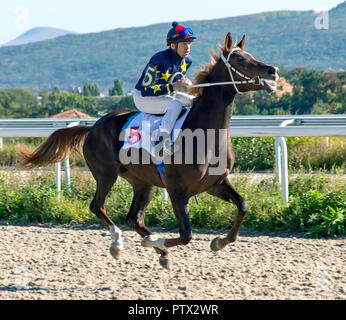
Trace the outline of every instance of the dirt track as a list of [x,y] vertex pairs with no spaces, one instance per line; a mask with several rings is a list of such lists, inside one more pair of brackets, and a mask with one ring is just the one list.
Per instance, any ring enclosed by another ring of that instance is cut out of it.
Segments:
[[[38,225],[21,226],[2,223],[0,227],[0,299],[200,299],[346,299],[345,255],[346,243],[345,238],[323,240],[309,239],[298,236],[269,235],[246,231],[242,231],[236,243],[217,253],[210,252],[209,242],[216,234],[194,233],[194,238],[187,247],[174,248],[170,250],[173,264],[170,270],[162,269],[158,263],[158,256],[153,249],[141,248],[139,236],[132,231],[124,231],[125,251],[120,261],[115,260],[109,255],[110,235],[102,227],[58,227]],[[159,236],[170,237],[175,233],[157,232]]]

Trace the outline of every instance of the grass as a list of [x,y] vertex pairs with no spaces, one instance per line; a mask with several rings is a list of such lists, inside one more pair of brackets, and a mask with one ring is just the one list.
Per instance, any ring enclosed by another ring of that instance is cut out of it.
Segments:
[[[283,202],[281,193],[272,176],[266,176],[254,183],[252,173],[231,175],[231,181],[235,188],[249,202],[250,212],[244,219],[244,225],[262,231],[301,232],[312,237],[344,236],[346,223],[345,214],[346,192],[343,171],[339,170],[337,174],[331,175],[323,171],[307,174],[302,171],[290,176],[290,201],[288,205]],[[93,197],[96,185],[94,180],[88,171],[76,169],[71,173],[72,197],[67,196],[63,191],[59,201],[54,184],[54,172],[34,171],[25,178],[17,172],[10,171],[2,172],[0,176],[0,219],[9,221],[84,224],[100,222],[89,210],[89,205]],[[195,228],[211,230],[230,228],[237,213],[236,207],[207,194],[198,195],[199,206],[192,197],[189,204],[191,224]],[[132,188],[125,180],[119,179],[107,197],[105,206],[110,217],[117,224],[124,224],[126,216],[132,202]],[[170,201],[163,201],[161,189],[157,189],[152,200],[147,209],[145,219],[146,225],[175,229],[177,225]]]
[[332,137],[328,139],[328,143],[326,142],[326,138],[289,138],[288,141],[289,166],[296,169],[301,168],[312,170],[319,170],[319,168],[323,168],[329,170],[336,168],[346,168],[346,137]]

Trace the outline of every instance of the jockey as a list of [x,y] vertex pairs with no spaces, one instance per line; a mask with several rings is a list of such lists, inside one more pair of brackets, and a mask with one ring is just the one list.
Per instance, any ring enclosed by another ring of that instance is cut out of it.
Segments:
[[194,97],[178,90],[186,90],[189,85],[191,85],[191,81],[184,76],[192,63],[190,52],[191,45],[195,37],[191,29],[173,22],[172,26],[167,35],[167,43],[168,49],[158,52],[150,59],[133,91],[133,96],[136,107],[142,112],[154,114],[164,114],[160,128],[153,135],[151,139],[163,141],[163,155],[172,155],[175,150],[171,142],[170,135],[183,106],[191,106]]

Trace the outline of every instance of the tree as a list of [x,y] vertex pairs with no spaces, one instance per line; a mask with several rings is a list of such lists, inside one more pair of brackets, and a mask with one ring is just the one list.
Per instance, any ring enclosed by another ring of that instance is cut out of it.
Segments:
[[254,102],[251,94],[247,93],[248,94],[241,95],[237,95],[236,98],[234,106],[233,114],[238,115],[250,115],[259,114],[259,110],[255,104]]
[[118,79],[115,79],[114,81],[114,85],[113,87],[109,89],[109,96],[123,96],[124,94],[123,82]]
[[83,112],[96,116],[97,114],[96,105],[95,100],[91,98],[86,96],[82,96],[78,94],[67,92],[59,92],[55,91],[49,96],[48,101],[46,107],[46,111],[49,116],[65,111],[72,109],[77,109]]
[[83,95],[86,96],[100,96],[100,90],[98,84],[86,83],[83,88]]
[[310,114],[312,110],[315,103],[324,98],[325,94],[325,83],[323,80],[323,72],[316,70],[310,70],[306,68],[298,68],[293,70],[291,76],[291,83],[294,85],[292,101],[291,112],[293,114]]
[[0,90],[0,118],[25,118],[38,117],[43,115],[42,111],[37,102],[37,98],[32,90],[19,88],[17,89],[10,89]]

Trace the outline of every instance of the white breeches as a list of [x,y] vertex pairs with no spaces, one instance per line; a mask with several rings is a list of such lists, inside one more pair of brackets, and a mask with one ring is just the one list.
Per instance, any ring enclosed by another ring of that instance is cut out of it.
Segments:
[[139,111],[152,114],[165,114],[160,127],[160,131],[165,131],[171,133],[174,127],[176,121],[181,111],[183,106],[192,106],[192,102],[195,97],[191,95],[185,93],[179,92],[176,93],[175,98],[169,95],[155,96],[145,96],[144,98],[139,90],[133,89],[133,96],[135,105]]

